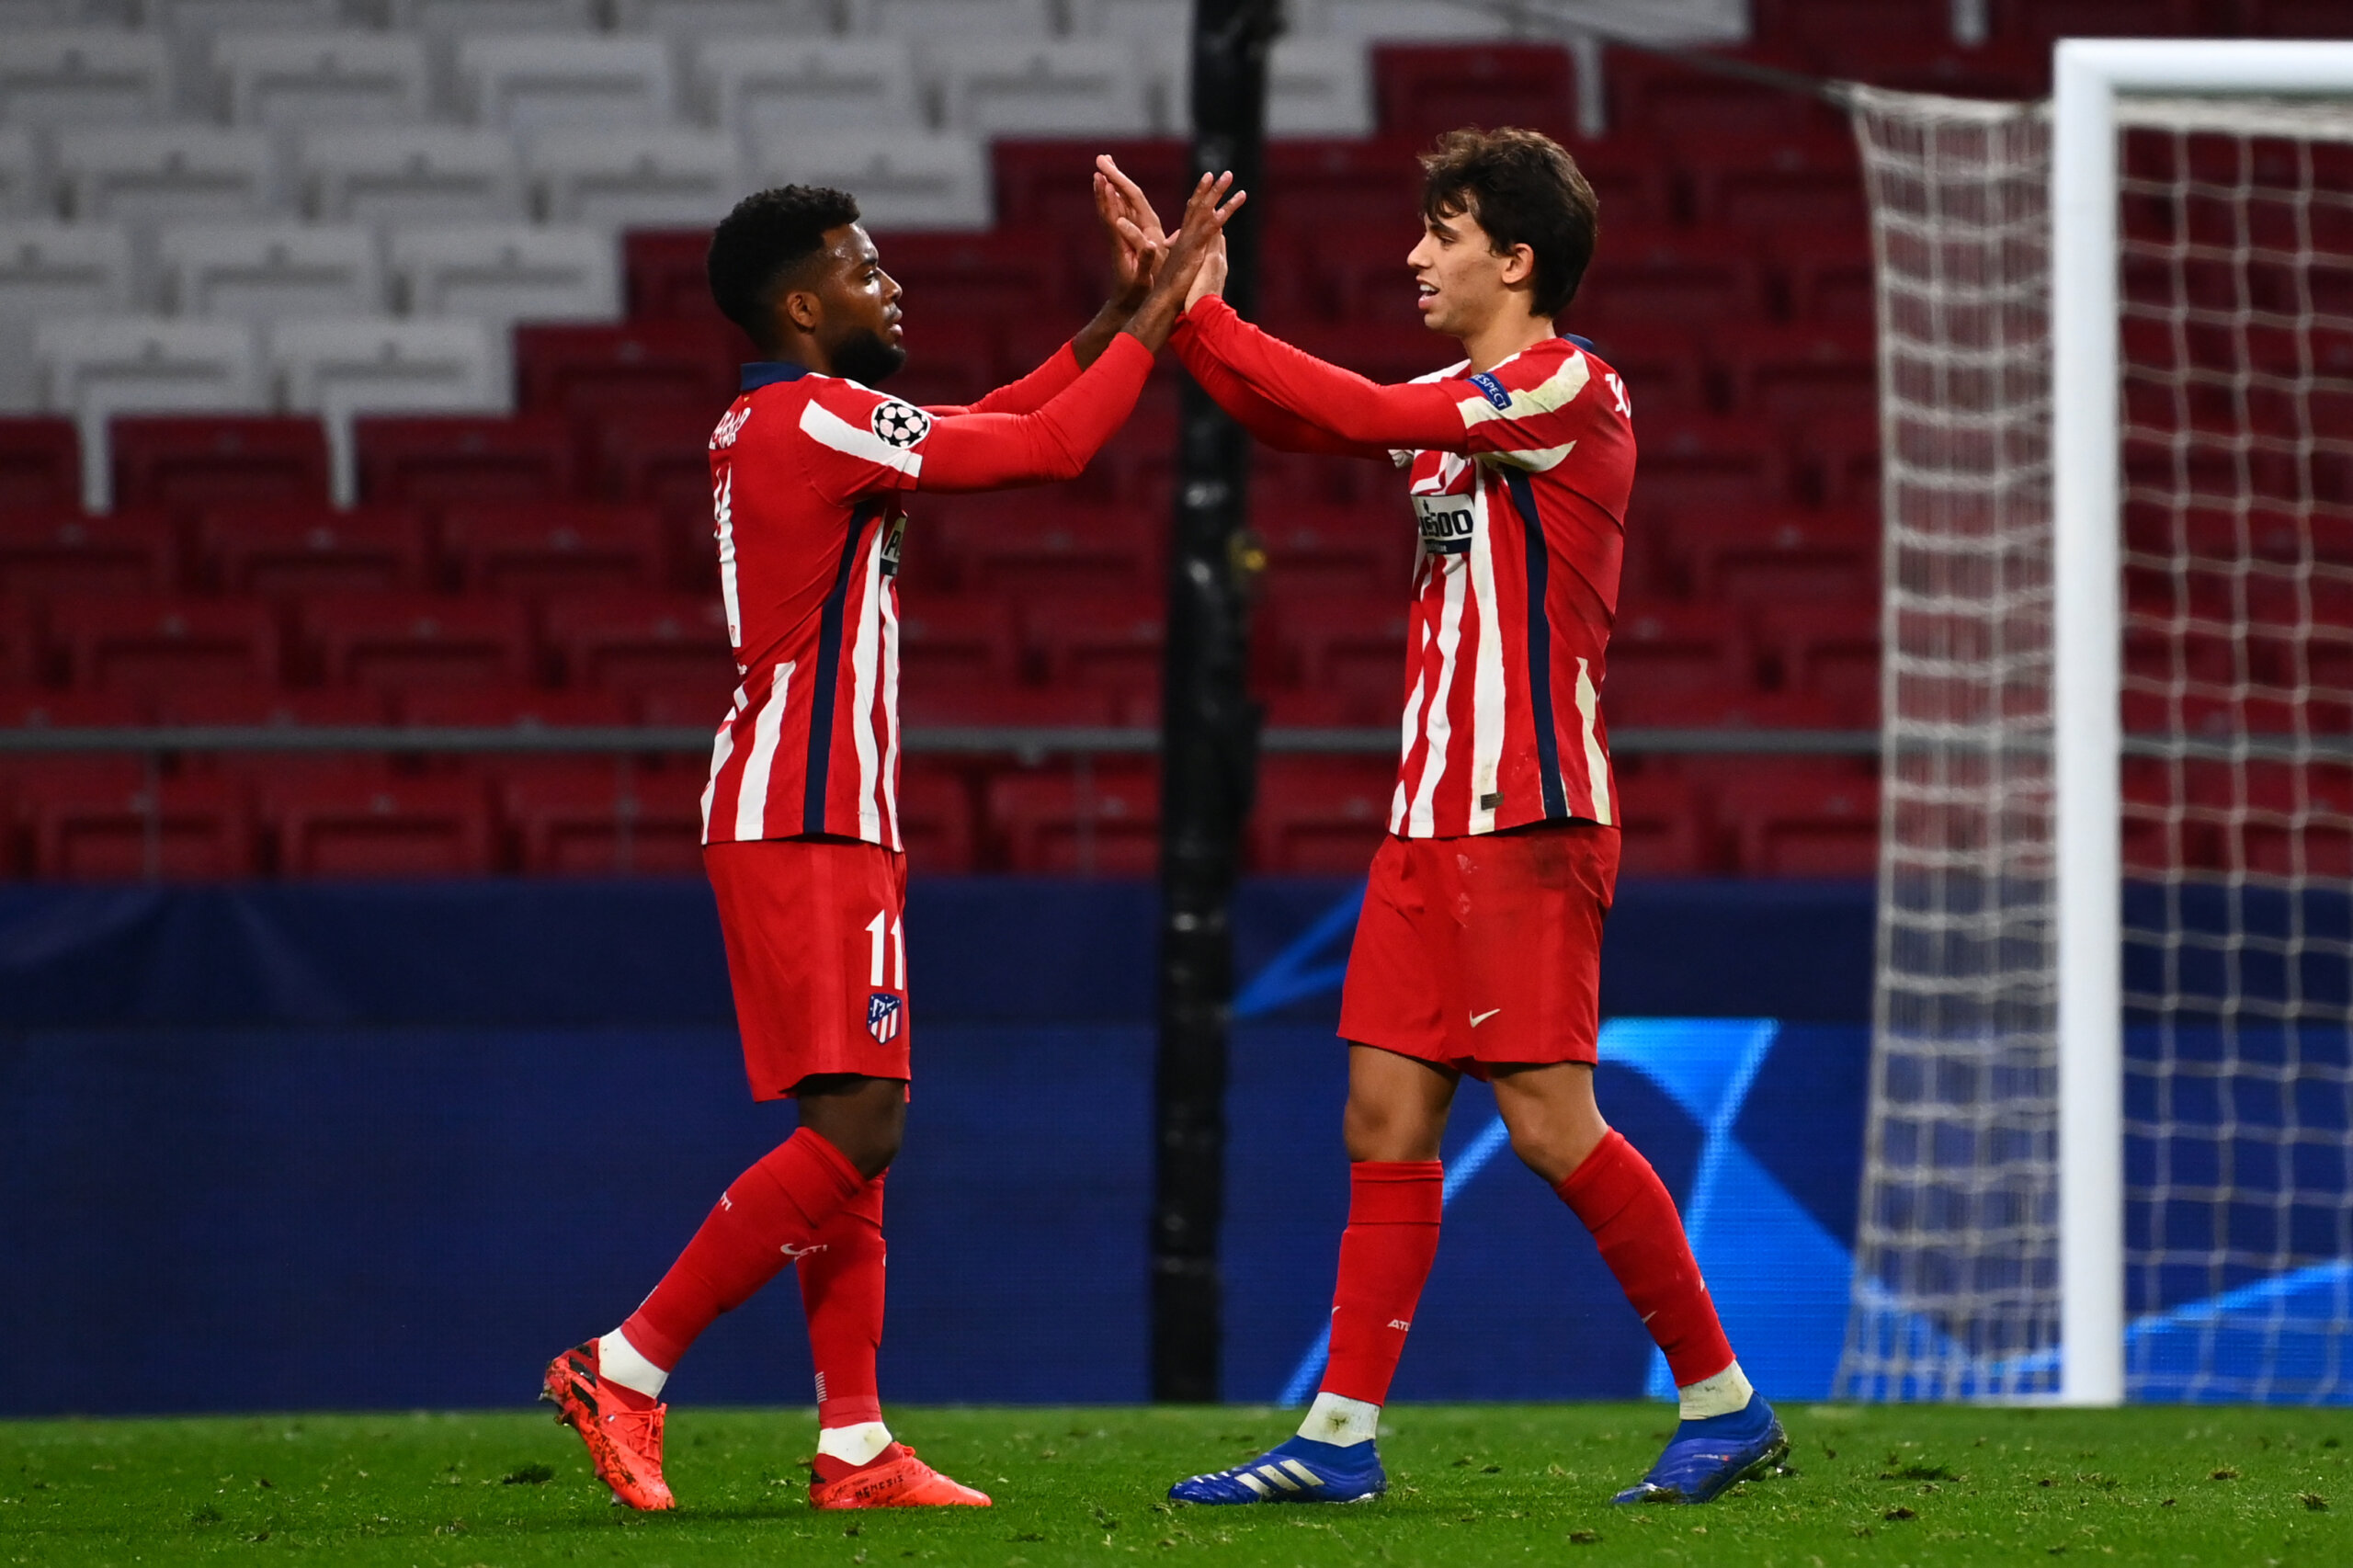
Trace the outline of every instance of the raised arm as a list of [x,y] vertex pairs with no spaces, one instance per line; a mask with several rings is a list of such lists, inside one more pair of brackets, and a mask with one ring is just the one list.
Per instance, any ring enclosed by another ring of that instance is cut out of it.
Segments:
[[1387,461],[1390,449],[1352,443],[1278,406],[1200,347],[1192,327],[1189,311],[1170,340],[1183,366],[1218,404],[1261,443],[1280,451],[1347,456]]
[[1193,353],[1222,367],[1282,413],[1306,422],[1357,449],[1465,450],[1470,447],[1468,427],[1459,407],[1460,385],[1452,381],[1381,384],[1304,353],[1242,320],[1222,299],[1211,293],[1196,301],[1185,313]]
[[988,412],[983,406],[938,418],[922,442],[921,462],[910,487],[933,494],[983,491],[1073,479],[1130,416],[1153,366],[1154,353],[1134,335],[1119,334],[1095,362],[1034,411],[1020,413]]

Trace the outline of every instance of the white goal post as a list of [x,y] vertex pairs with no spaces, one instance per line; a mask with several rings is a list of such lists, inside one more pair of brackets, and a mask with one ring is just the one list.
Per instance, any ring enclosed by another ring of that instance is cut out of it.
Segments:
[[2111,1405],[2127,1398],[2353,1401],[2353,42],[2068,40],[2058,45],[2051,104],[1988,104],[1856,89],[1878,271],[1888,588],[1881,915],[1871,1107],[1843,1392],[1867,1398],[1977,1398]]

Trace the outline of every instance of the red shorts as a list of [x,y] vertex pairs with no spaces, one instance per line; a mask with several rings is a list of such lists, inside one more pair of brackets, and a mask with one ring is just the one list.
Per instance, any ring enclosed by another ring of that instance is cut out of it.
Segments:
[[1579,820],[1483,835],[1436,839],[1387,837],[1376,853],[1344,983],[1340,1025],[1343,1038],[1486,1078],[1490,1064],[1597,1062],[1598,952],[1620,861],[1619,830]]
[[703,851],[707,873],[714,888],[751,1089],[756,1101],[791,1096],[801,1080],[813,1074],[851,1074],[905,1081],[909,1078],[909,1017],[904,932],[904,857],[876,845],[845,840],[790,839],[708,845]]

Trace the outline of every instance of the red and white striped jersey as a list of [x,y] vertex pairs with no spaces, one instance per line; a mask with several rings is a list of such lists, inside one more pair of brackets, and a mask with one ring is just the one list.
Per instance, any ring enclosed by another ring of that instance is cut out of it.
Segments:
[[1461,364],[1410,383],[1383,387],[1306,355],[1242,322],[1222,301],[1205,300],[1189,311],[1176,342],[1187,364],[1219,401],[1263,438],[1296,449],[1381,455],[1406,470],[1420,537],[1403,695],[1402,758],[1389,828],[1404,837],[1455,837],[1572,817],[1614,825],[1619,818],[1600,699],[1623,560],[1623,523],[1636,458],[1630,403],[1620,379],[1594,354],[1565,338],[1550,338],[1475,376]]
[[896,818],[898,638],[896,569],[905,517],[899,499],[917,475],[932,416],[858,383],[780,362],[747,367],[744,390],[709,441],[722,592],[740,677],[731,713],[715,738],[710,777],[702,800],[705,844],[830,834],[903,849]]

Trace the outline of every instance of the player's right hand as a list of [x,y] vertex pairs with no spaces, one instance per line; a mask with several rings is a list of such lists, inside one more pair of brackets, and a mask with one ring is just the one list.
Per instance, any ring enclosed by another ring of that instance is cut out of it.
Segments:
[[[1234,191],[1228,197],[1233,176],[1230,171],[1216,176],[1203,175],[1187,203],[1180,228],[1161,264],[1151,294],[1131,320],[1127,330],[1156,352],[1166,341],[1198,277],[1222,236],[1225,224],[1246,200],[1246,192]],[[1123,233],[1134,226],[1125,218],[1120,220]],[[1141,230],[1132,237],[1141,242]]]

